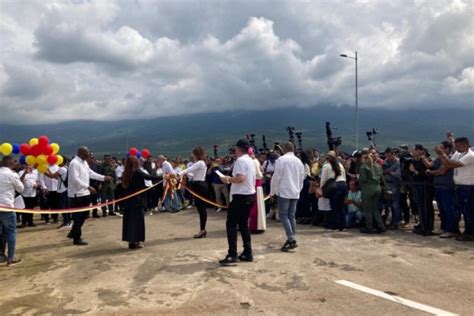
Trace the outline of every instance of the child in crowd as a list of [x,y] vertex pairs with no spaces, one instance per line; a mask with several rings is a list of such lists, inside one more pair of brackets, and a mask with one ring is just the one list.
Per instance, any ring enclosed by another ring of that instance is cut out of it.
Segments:
[[347,206],[346,223],[346,227],[349,228],[356,226],[361,226],[363,218],[363,214],[361,209],[362,205],[361,192],[359,186],[358,179],[352,179],[349,183],[349,191],[345,200],[345,205]]

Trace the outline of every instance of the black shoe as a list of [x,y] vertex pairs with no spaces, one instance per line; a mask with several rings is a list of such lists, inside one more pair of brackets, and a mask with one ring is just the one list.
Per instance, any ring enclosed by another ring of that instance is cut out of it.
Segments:
[[101,216],[105,218],[106,216],[107,218],[107,213],[105,213]]
[[463,234],[463,235],[458,236],[455,238],[457,241],[461,241],[465,242],[470,241],[474,241],[474,236],[468,235]]
[[91,217],[95,218],[99,218],[101,217],[97,214],[93,214],[93,216]]
[[376,234],[381,234],[386,232],[386,229],[377,229],[373,232]]
[[297,240],[295,240],[291,242],[290,245],[290,249],[294,249],[298,247],[298,245],[296,241]]
[[434,232],[430,231],[426,231],[422,233],[422,236],[437,236]]
[[71,239],[75,238],[74,237],[71,232],[69,234],[68,232],[67,238]]
[[73,243],[74,245],[83,246],[87,245],[89,244],[81,239],[77,239],[76,240],[75,239]]
[[252,255],[248,255],[243,253],[238,257],[240,261],[251,262],[253,262],[253,257]]
[[26,226],[30,227],[36,227],[37,225],[33,223],[31,223]]
[[373,230],[366,227],[360,229],[360,233],[369,234],[373,234],[374,232]]
[[181,211],[178,209],[172,209],[168,212],[173,213],[177,213]]
[[238,261],[238,259],[229,255],[228,254],[225,258],[219,261],[219,264],[223,266],[231,266],[236,265],[236,264]]
[[111,216],[115,216],[118,215],[114,212],[111,212],[107,215]]
[[281,251],[286,252],[287,252],[292,249],[293,249],[292,247],[292,243],[288,241],[286,241],[284,245],[281,247]]

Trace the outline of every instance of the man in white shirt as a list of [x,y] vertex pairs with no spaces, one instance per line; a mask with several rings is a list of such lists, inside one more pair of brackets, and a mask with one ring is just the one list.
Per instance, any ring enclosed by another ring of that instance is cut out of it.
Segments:
[[[37,196],[37,189],[40,184],[38,171],[30,166],[24,165],[22,170],[19,173],[20,178],[24,186],[24,191],[22,192],[22,196],[25,203],[25,209],[32,209],[37,206],[38,199]],[[21,227],[23,228],[27,226],[32,227],[36,226],[33,221],[33,214],[29,213],[22,213],[22,223]]]
[[[251,243],[251,237],[248,225],[250,210],[255,201],[255,195],[256,171],[255,164],[248,154],[248,149],[251,147],[247,139],[242,139],[237,142],[235,150],[237,159],[233,167],[232,176],[226,176],[220,177],[223,183],[232,184],[230,192],[232,198],[228,209],[226,225],[228,244],[229,247],[227,256],[218,262],[222,265],[234,265],[238,260],[242,261],[253,262],[253,257]],[[239,227],[242,237],[244,250],[242,254],[237,257],[237,226]]]
[[[9,156],[5,156],[2,160],[0,171],[0,206],[12,208],[14,207],[15,192],[22,193],[24,189],[24,186],[18,174],[13,171],[15,164],[13,157]],[[4,225],[2,233],[5,237],[8,245],[7,265],[12,265],[20,262],[20,259],[15,258],[16,236],[16,214],[13,212],[0,212],[0,226]]]
[[295,215],[300,193],[303,188],[303,183],[305,176],[304,166],[301,160],[294,155],[294,145],[290,142],[282,144],[283,155],[276,162],[274,171],[271,182],[271,195],[275,195],[278,196],[278,200],[279,216],[285,230],[287,236],[287,240],[280,250],[284,251],[288,251],[297,247],[297,243],[295,239],[296,227]]
[[456,151],[450,160],[439,144],[435,150],[441,160],[442,163],[449,168],[455,169],[453,178],[456,186],[456,193],[458,202],[458,206],[464,218],[465,226],[465,230],[461,236],[456,237],[456,240],[461,241],[474,241],[474,153],[470,148],[469,140],[465,137],[460,137],[455,139],[454,143]]
[[[89,185],[89,180],[92,179],[99,181],[110,181],[113,179],[109,176],[105,176],[98,174],[91,170],[87,162],[90,153],[87,147],[80,147],[78,150],[77,155],[70,163],[68,171],[68,196],[70,199],[70,204],[71,208],[77,208],[89,206],[91,202],[90,194],[97,194],[96,190]],[[88,211],[73,213],[73,225],[71,230],[68,235],[68,238],[72,238],[74,245],[86,245],[88,244],[81,239],[82,231],[82,227],[88,214]]]
[[[48,166],[48,170],[44,174],[40,174],[39,176],[41,187],[46,198],[46,203],[42,208],[53,210],[59,209],[59,196],[57,191],[59,186],[59,180],[55,176],[55,175],[59,169],[58,165],[53,164]],[[58,214],[52,214],[51,217],[54,223],[58,223]],[[42,214],[43,218],[48,225],[49,222],[49,214]]]

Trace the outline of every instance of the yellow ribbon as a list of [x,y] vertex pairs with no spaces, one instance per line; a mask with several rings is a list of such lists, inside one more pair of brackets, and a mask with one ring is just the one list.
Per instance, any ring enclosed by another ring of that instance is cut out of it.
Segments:
[[20,213],[43,214],[52,214],[75,213],[88,211],[124,201],[131,198],[139,195],[153,188],[161,183],[161,181],[153,185],[142,190],[136,192],[124,197],[104,203],[94,205],[86,207],[57,210],[28,209],[19,209],[0,206],[0,212],[15,212]]

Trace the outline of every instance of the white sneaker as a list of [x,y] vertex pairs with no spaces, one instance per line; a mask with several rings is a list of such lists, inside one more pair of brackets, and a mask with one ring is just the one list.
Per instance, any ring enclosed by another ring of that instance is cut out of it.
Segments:
[[222,208],[219,208],[215,211],[217,212],[221,212],[222,210]]
[[191,205],[189,205],[185,208],[190,209],[194,207]]

